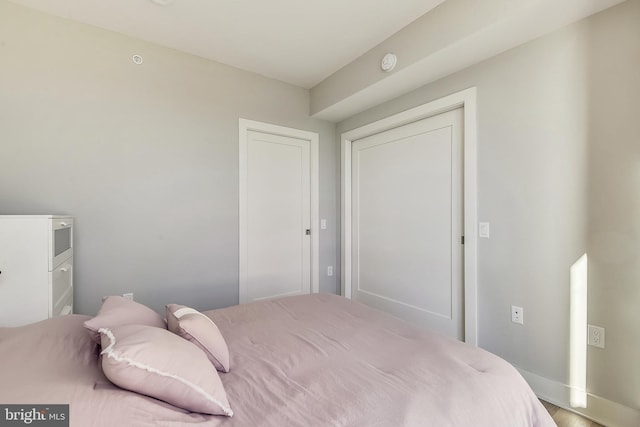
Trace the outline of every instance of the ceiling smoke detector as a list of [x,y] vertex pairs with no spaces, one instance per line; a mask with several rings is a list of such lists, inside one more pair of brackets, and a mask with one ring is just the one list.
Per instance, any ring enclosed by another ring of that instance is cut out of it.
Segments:
[[392,53],[388,53],[382,58],[381,63],[381,69],[386,72],[391,72],[395,67],[397,63],[397,56]]

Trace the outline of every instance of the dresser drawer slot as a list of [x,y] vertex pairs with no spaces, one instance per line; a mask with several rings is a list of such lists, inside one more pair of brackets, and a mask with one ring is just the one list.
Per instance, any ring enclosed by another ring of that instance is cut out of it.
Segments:
[[57,315],[68,300],[72,301],[73,289],[72,282],[73,284],[73,256],[66,261],[59,265],[52,273],[52,296],[51,300],[52,304],[52,314]]
[[52,317],[63,315],[72,314],[73,312],[73,289],[69,287],[67,295],[66,293],[63,298],[54,306],[53,310]]

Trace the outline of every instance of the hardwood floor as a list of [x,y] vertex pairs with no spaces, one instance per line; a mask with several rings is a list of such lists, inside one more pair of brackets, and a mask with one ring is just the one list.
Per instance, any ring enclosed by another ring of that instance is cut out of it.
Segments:
[[590,420],[572,412],[565,410],[545,401],[541,400],[541,402],[545,407],[559,427],[605,427],[600,424]]

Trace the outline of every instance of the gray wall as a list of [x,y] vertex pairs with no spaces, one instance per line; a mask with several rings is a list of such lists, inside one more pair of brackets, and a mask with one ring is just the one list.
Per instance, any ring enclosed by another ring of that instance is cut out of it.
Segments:
[[[95,314],[104,295],[134,292],[136,299],[158,310],[172,301],[202,309],[221,307],[238,303],[238,117],[320,132],[320,216],[328,220],[329,229],[321,231],[320,270],[326,272],[326,265],[336,265],[336,153],[335,125],[308,117],[308,91],[270,79],[100,29],[41,14],[0,0],[0,214],[68,213],[76,218],[75,253],[75,297],[77,313]],[[338,275],[331,277],[321,274],[320,289],[324,292],[336,292]],[[132,54],[142,54],[144,65],[133,65]]]
[[[569,384],[569,271],[574,262],[586,252],[589,259],[588,322],[606,328],[606,349],[588,348],[588,392],[639,410],[640,370],[640,309],[640,123],[637,104],[640,92],[640,1],[633,0],[500,55],[339,123],[337,134],[471,86],[478,87],[478,125],[479,139],[478,178],[479,220],[491,222],[491,239],[479,239],[479,345],[509,360],[518,367],[558,383]],[[510,305],[524,306],[524,327],[510,322]]]

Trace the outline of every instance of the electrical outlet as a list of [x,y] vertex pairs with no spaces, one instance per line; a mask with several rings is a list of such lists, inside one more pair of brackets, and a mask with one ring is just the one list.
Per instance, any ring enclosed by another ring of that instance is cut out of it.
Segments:
[[134,294],[132,293],[124,293],[122,296],[126,299],[131,300],[133,301],[134,299]]
[[588,325],[588,344],[592,346],[601,348],[605,348],[605,330],[604,328],[591,325]]
[[523,312],[523,308],[521,307],[515,306],[511,306],[511,320],[513,323],[517,323],[523,325],[523,316],[524,318]]
[[333,266],[328,266],[327,269],[327,275],[329,276],[333,276]]

